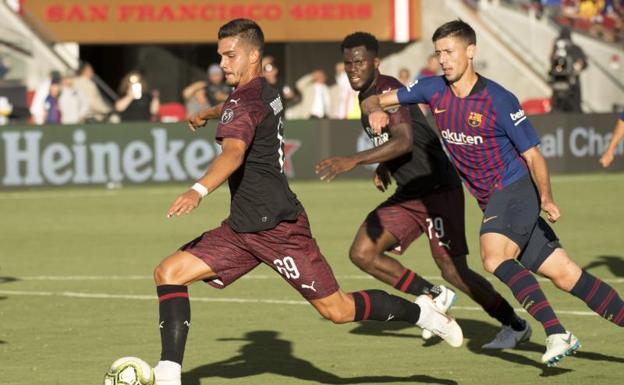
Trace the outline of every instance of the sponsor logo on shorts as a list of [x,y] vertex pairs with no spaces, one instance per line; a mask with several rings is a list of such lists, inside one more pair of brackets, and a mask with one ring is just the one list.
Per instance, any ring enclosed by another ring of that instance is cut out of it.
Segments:
[[488,217],[484,217],[483,222],[483,223],[487,223],[499,217],[497,216],[492,216]]
[[315,281],[311,281],[313,282],[309,285],[305,284],[301,284],[301,288],[306,289],[313,290],[311,291],[317,292],[317,291],[314,287]]

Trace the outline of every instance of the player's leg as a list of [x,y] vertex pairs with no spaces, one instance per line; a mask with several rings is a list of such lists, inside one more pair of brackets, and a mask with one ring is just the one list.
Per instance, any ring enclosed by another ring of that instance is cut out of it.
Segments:
[[205,233],[163,260],[155,269],[154,275],[159,301],[159,325],[161,337],[161,359],[154,369],[156,381],[156,385],[179,385],[181,381],[181,369],[188,332],[191,320],[190,305],[187,286],[196,281],[215,279],[210,284],[216,287],[221,288],[226,286],[240,276],[257,266],[258,262],[238,246],[238,242],[233,241],[235,234],[225,223],[221,227]]
[[295,222],[283,222],[273,229],[259,233],[243,234],[244,242],[253,250],[254,255],[276,271],[296,290],[317,309],[323,317],[335,323],[341,323],[364,320],[391,321],[400,321],[433,327],[453,346],[459,346],[463,338],[461,330],[455,321],[436,310],[429,296],[420,296],[416,304],[380,290],[367,290],[349,294],[342,292],[330,267],[312,236],[306,214],[302,212]]
[[[486,344],[488,348],[512,348],[520,341],[527,340],[530,336],[531,331],[528,323],[516,315],[512,307],[493,287],[486,279],[469,268],[467,261],[468,247],[465,235],[465,207],[463,190],[459,188],[432,193],[423,199],[429,215],[425,220],[427,226],[426,230],[432,255],[445,280],[466,294],[483,307],[489,315],[501,322],[503,328],[492,343]],[[434,300],[440,305],[438,298]]]
[[[407,268],[396,259],[384,253],[401,242],[389,231],[383,228],[381,224],[367,218],[363,225],[360,227],[352,244],[349,253],[351,261],[362,270],[381,281],[392,286],[398,290],[417,296],[428,292],[434,285],[419,275]],[[370,218],[375,213],[371,213]]]
[[[540,233],[535,231],[539,215],[539,202],[537,192],[530,178],[524,178],[493,194],[485,210],[480,232],[481,257],[485,269],[492,273],[511,289],[514,296],[530,315],[542,324],[547,336],[565,335],[566,331],[550,305],[538,282],[528,269],[516,260],[520,256],[521,250],[529,245],[532,237]],[[548,358],[548,364],[557,364]]]
[[400,297],[389,294],[381,290],[366,290],[350,293],[346,293],[339,289],[334,293],[322,298],[309,300],[313,307],[325,318],[337,324],[360,321],[405,322],[433,331],[452,346],[457,347],[462,345],[463,335],[459,326],[452,318],[439,311],[429,296],[422,295],[413,303]]
[[599,315],[604,318],[619,326],[624,326],[624,302],[615,290],[609,285],[581,268],[571,259],[563,248],[556,248],[538,269],[538,273],[548,278],[559,288],[574,295],[586,303],[587,306]]

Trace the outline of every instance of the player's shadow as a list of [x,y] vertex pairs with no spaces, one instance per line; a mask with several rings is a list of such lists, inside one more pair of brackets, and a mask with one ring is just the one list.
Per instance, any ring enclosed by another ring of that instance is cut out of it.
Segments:
[[[293,345],[291,341],[279,338],[279,333],[274,331],[254,331],[245,334],[245,338],[237,338],[219,339],[219,341],[240,341],[246,343],[238,349],[239,354],[228,359],[198,367],[182,374],[182,383],[186,385],[199,385],[202,378],[210,378],[217,377],[229,379],[235,379],[266,374],[274,374],[296,379],[328,384],[396,383],[400,382],[411,383],[423,383],[449,385],[457,385],[457,381],[422,375],[413,375],[408,377],[380,376],[373,375],[343,378],[319,368],[307,361],[293,355]],[[364,371],[368,366],[363,366]]]
[[19,279],[15,277],[4,276],[0,276],[0,284],[4,283],[8,283],[18,281]]
[[613,275],[617,277],[624,277],[624,260],[621,256],[607,255],[602,255],[594,258],[592,262],[583,267],[587,270],[593,269],[599,267],[606,266]]
[[[557,367],[549,368],[540,361],[529,358],[515,352],[536,352],[536,357],[540,357],[545,350],[545,346],[531,341],[524,343],[512,350],[494,350],[481,348],[482,345],[490,341],[500,329],[494,325],[483,321],[470,319],[457,319],[464,333],[465,345],[471,352],[496,358],[523,365],[535,367],[541,371],[540,376],[546,377],[564,374],[573,371],[567,368]],[[383,337],[417,338],[414,333],[414,327],[403,323],[394,322],[384,323],[361,322],[356,328],[352,329],[350,333],[363,335]],[[585,359],[595,361],[602,361],[624,363],[624,358],[586,351],[581,348],[571,359]],[[434,345],[442,342],[440,338],[436,337],[422,343],[424,347]],[[404,334],[403,329],[409,332]]]

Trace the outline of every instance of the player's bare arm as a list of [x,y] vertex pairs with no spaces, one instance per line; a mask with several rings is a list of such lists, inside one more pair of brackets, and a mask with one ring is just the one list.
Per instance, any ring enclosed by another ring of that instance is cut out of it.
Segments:
[[600,161],[601,165],[605,168],[609,166],[613,162],[614,158],[615,151],[619,142],[624,138],[624,120],[619,119],[614,130],[613,135],[607,148],[602,156],[601,155]]
[[194,113],[189,117],[188,122],[189,127],[192,131],[196,131],[199,128],[205,126],[208,120],[219,119],[221,116],[223,108],[223,103],[218,104],[218,105],[205,108],[199,111]]
[[[245,142],[239,139],[231,138],[224,138],[222,144],[222,152],[210,165],[206,173],[197,183],[204,187],[206,194],[211,193],[228,179],[242,164],[244,160],[246,148]],[[189,213],[198,206],[203,196],[198,190],[192,188],[177,197],[167,212],[167,217],[177,216]]]
[[393,90],[379,95],[373,95],[364,100],[361,104],[361,111],[369,116],[369,123],[374,132],[378,134],[381,133],[382,129],[388,125],[389,121],[388,114],[383,111],[400,105],[397,94],[397,90]]
[[537,147],[533,147],[523,153],[522,156],[526,161],[532,178],[538,189],[540,197],[542,210],[546,213],[549,221],[555,223],[560,217],[560,211],[558,207],[554,202],[552,195],[549,173],[545,159]]
[[391,138],[386,142],[379,146],[368,150],[359,152],[351,156],[343,157],[335,157],[324,159],[316,165],[315,170],[321,180],[329,182],[336,178],[340,174],[347,172],[359,165],[379,163],[394,159],[411,151],[413,144],[413,131],[411,126],[406,123],[400,123],[392,126],[390,129]]

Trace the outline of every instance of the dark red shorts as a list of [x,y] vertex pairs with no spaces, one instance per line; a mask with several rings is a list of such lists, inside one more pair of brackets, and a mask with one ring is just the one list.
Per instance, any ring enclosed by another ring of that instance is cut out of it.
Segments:
[[179,249],[188,252],[203,260],[218,276],[206,282],[214,287],[224,288],[262,263],[266,264],[276,271],[307,300],[321,299],[336,292],[339,287],[331,268],[321,253],[315,240],[312,236],[306,212],[302,212],[294,222],[284,221],[273,229],[254,233],[236,233],[225,221],[218,227],[203,234]]
[[454,189],[434,192],[420,199],[405,199],[394,195],[380,205],[368,215],[362,226],[373,232],[375,228],[387,230],[398,239],[398,244],[388,250],[397,254],[402,254],[414,240],[424,233],[428,236],[432,256],[437,257],[447,256],[452,257],[468,255],[468,248],[465,236],[464,201],[463,188]]

